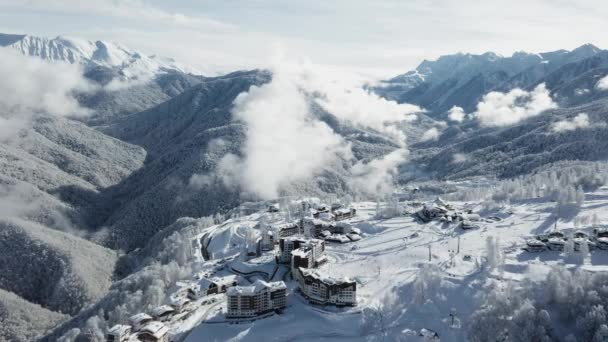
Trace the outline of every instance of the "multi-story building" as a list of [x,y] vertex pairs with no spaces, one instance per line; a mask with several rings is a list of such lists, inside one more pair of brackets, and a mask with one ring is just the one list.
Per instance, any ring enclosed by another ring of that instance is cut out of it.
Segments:
[[325,248],[325,244],[323,240],[315,239],[310,239],[294,236],[283,238],[279,240],[278,262],[288,264],[292,262],[292,252],[298,249],[303,248],[310,250],[311,259],[310,260],[313,266],[319,263],[324,255]]
[[286,287],[285,283],[281,281],[277,282],[266,282],[258,279],[255,283],[250,286],[238,286],[229,288],[227,292],[227,310],[226,317],[230,319],[252,319],[276,311],[280,311],[286,307]]
[[354,306],[357,304],[356,295],[356,282],[347,278],[339,279],[322,275],[315,271],[308,269],[300,268],[296,269],[294,275],[298,283],[301,292],[311,303],[325,305],[348,306]]
[[278,231],[279,238],[284,237],[292,236],[294,235],[301,234],[301,228],[298,224],[294,222],[289,222],[291,223],[286,223],[275,226],[275,230]]

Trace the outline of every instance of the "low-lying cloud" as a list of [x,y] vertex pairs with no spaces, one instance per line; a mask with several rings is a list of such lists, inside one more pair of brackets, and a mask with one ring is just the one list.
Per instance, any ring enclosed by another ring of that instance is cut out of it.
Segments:
[[454,106],[449,110],[448,115],[448,117],[451,121],[456,122],[461,122],[465,120],[466,114],[463,108],[458,106]]
[[555,123],[551,126],[553,131],[559,133],[559,132],[572,131],[579,129],[584,129],[590,127],[590,123],[588,115],[585,113],[581,113],[570,120],[566,119]]
[[436,127],[432,127],[423,133],[420,139],[420,140],[424,142],[429,141],[433,141],[438,139],[439,137],[439,131]]
[[514,124],[539,114],[547,110],[556,108],[558,107],[551,97],[544,83],[539,85],[533,90],[529,92],[518,88],[513,89],[507,93],[495,92],[491,92],[485,95],[482,100],[477,106],[477,111],[473,114],[480,122],[483,126],[505,126]]
[[602,78],[597,82],[596,87],[597,89],[602,90],[608,90],[608,75],[606,75],[606,76]]
[[359,191],[376,193],[378,189],[387,190],[385,183],[392,183],[392,177],[398,164],[405,160],[407,153],[402,125],[416,119],[415,113],[423,110],[419,107],[385,100],[354,83],[346,82],[344,77],[308,64],[291,64],[281,61],[274,66],[272,82],[258,87],[251,87],[248,92],[240,94],[235,101],[233,112],[235,118],[245,123],[247,127],[247,139],[241,156],[230,154],[221,159],[219,170],[227,184],[238,184],[245,190],[256,194],[265,199],[276,198],[282,188],[292,183],[313,178],[334,162],[352,163],[353,157],[349,143],[315,115],[312,106],[316,104],[339,119],[361,127],[370,128],[389,136],[401,148],[382,158],[366,162],[355,162],[351,169],[353,176],[352,187]]
[[13,137],[21,128],[26,128],[32,116],[38,113],[45,113],[58,116],[81,115],[87,113],[73,96],[74,92],[78,90],[83,91],[89,89],[89,85],[82,75],[82,71],[78,66],[61,63],[50,63],[34,58],[25,56],[6,48],[0,48],[0,73],[1,77],[0,82],[0,132],[0,141]]

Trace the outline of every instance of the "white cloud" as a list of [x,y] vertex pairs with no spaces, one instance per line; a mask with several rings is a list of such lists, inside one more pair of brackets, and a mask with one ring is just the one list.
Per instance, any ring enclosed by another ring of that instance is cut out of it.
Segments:
[[462,107],[457,106],[453,106],[449,111],[448,117],[451,121],[458,122],[462,122],[465,118],[466,114],[463,109]]
[[394,151],[381,158],[370,161],[369,163],[359,162],[354,165],[351,170],[352,175],[351,182],[351,187],[354,189],[367,195],[378,195],[390,193],[393,189],[394,179],[397,173],[399,165],[405,161],[409,153],[407,149],[403,148]]
[[0,82],[0,131],[0,139],[6,139],[15,135],[19,129],[27,126],[32,115],[43,112],[49,114],[62,116],[71,115],[81,115],[87,113],[72,95],[75,90],[85,91],[91,89],[89,84],[82,76],[82,72],[77,66],[60,63],[50,64],[35,58],[26,57],[16,52],[6,48],[0,48],[0,73],[1,77]]
[[462,153],[455,153],[452,157],[452,163],[454,163],[454,164],[466,162],[469,158],[466,154]]
[[578,88],[574,90],[575,95],[580,96],[590,93],[590,89],[584,88]]
[[589,116],[585,113],[580,113],[575,117],[571,120],[566,119],[555,123],[552,125],[552,129],[554,132],[558,132],[571,131],[579,129],[584,129],[590,127]]
[[435,127],[433,127],[428,130],[424,132],[420,139],[422,141],[428,141],[437,140],[439,136],[439,132],[437,128]]
[[491,92],[485,95],[482,100],[477,106],[477,110],[473,115],[485,126],[504,126],[514,124],[521,121],[539,114],[546,110],[558,107],[551,97],[544,83],[539,85],[533,90],[529,92],[516,88],[507,93],[495,92]]
[[608,75],[606,75],[606,76],[602,78],[597,82],[596,87],[600,90],[608,90]]
[[291,64],[279,58],[274,67],[272,82],[258,87],[253,87],[247,92],[239,95],[235,101],[234,116],[247,125],[247,137],[242,158],[234,155],[225,156],[218,166],[226,184],[236,184],[266,199],[276,198],[282,188],[295,182],[312,178],[330,164],[340,160],[347,161],[352,159],[350,145],[310,111],[312,100],[339,119],[361,127],[371,128],[389,135],[401,146],[398,153],[365,163],[357,163],[352,168],[354,180],[352,186],[360,186],[366,182],[375,188],[388,188],[383,183],[392,184],[395,163],[403,162],[407,152],[405,145],[405,136],[401,130],[401,125],[415,118],[414,113],[422,110],[418,107],[385,100],[361,88],[361,80],[345,77],[334,69],[327,69],[307,63]]
[[272,82],[258,87],[252,87],[248,92],[240,94],[235,101],[234,116],[247,124],[247,138],[243,154],[243,160],[231,154],[223,159],[220,166],[222,173],[229,175],[232,182],[237,182],[246,189],[266,199],[276,198],[281,188],[291,183],[311,177],[321,171],[326,164],[342,156],[350,157],[350,150],[346,143],[324,123],[312,117],[306,96],[290,76],[281,70],[275,70]]

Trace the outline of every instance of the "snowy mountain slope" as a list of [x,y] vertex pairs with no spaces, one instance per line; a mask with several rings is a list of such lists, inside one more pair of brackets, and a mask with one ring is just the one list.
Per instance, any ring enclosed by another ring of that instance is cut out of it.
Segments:
[[[31,341],[42,336],[68,318],[68,316],[48,310],[36,304],[31,303],[12,293],[0,289],[0,326],[0,340],[22,342]],[[30,318],[35,317],[35,319]]]
[[0,287],[12,292],[29,301],[40,305],[51,310],[71,314],[77,313],[82,307],[99,299],[109,288],[116,256],[115,252],[70,234],[51,229],[34,223],[18,219],[3,219],[0,223],[2,235],[1,243],[3,247],[1,249],[3,263],[0,267],[3,275],[1,279]]
[[[105,200],[100,197],[100,190],[118,183],[127,176],[142,166],[146,155],[144,150],[107,136],[78,122],[62,118],[43,116],[35,116],[33,120],[32,128],[25,130],[20,138],[14,143],[0,145],[0,164],[3,170],[2,183],[13,187],[17,183],[23,183],[54,197],[54,200],[45,195],[42,200],[32,202],[29,195],[23,195],[28,191],[21,189],[8,189],[5,195],[9,198],[22,198],[30,207],[37,208],[36,205],[41,205],[41,212],[54,212],[56,218],[66,215],[71,218],[82,232],[87,231],[105,205]],[[49,208],[63,208],[59,212]]]
[[[528,89],[542,82],[547,78],[549,84],[549,75],[561,75],[565,77],[571,77],[566,69],[559,71],[564,66],[589,59],[588,64],[606,53],[589,43],[571,51],[561,50],[553,52],[534,54],[519,52],[509,57],[502,57],[490,52],[481,55],[461,54],[442,56],[436,61],[423,61],[415,70],[382,82],[376,91],[386,97],[397,101],[417,104],[430,111],[431,116],[443,117],[443,113],[453,106],[459,106],[468,111],[473,111],[476,104],[483,95],[492,90],[507,91],[516,87]],[[548,84],[550,91],[553,86]]]
[[[238,189],[227,187],[222,181],[221,175],[216,172],[217,163],[228,153],[240,154],[245,138],[245,126],[241,123],[233,121],[231,111],[233,102],[237,95],[248,89],[252,85],[258,85],[269,80],[268,72],[253,71],[249,72],[239,72],[222,77],[209,79],[167,102],[149,110],[126,117],[102,129],[109,134],[145,148],[149,154],[148,162],[144,168],[106,194],[123,203],[106,221],[105,225],[112,228],[107,242],[109,246],[131,249],[142,245],[157,231],[183,216],[198,217],[232,209],[241,201],[241,195]],[[371,158],[386,154],[396,148],[395,144],[378,134],[374,135],[346,125],[339,126],[333,117],[334,123],[328,123],[340,134],[344,134],[352,144],[353,152],[357,158]],[[290,185],[284,190],[290,192],[320,194],[327,192],[343,193],[347,189],[346,172],[341,162],[330,162],[319,177]],[[207,180],[201,184],[191,182],[193,175],[204,175]]]
[[[423,166],[428,171],[441,178],[457,178],[478,175],[491,175],[501,177],[512,177],[529,173],[536,168],[543,165],[564,160],[605,160],[608,156],[608,129],[608,100],[604,99],[576,107],[552,110],[538,116],[507,127],[497,128],[481,128],[475,121],[448,128],[440,136],[437,141],[425,142],[412,146],[412,163]],[[554,131],[554,125],[559,121],[570,120],[584,112],[589,118],[590,126],[561,132]],[[463,155],[462,160],[454,159],[457,154]]]
[[[204,76],[198,76],[171,71],[166,73],[158,74],[146,82],[134,82],[119,88],[106,87],[94,92],[77,94],[77,97],[81,105],[92,110],[92,114],[82,119],[86,123],[93,126],[108,125],[113,121],[127,115],[136,113],[146,110],[170,99],[204,80]],[[116,76],[114,70],[99,67],[86,73],[85,77],[103,85],[110,83]]]

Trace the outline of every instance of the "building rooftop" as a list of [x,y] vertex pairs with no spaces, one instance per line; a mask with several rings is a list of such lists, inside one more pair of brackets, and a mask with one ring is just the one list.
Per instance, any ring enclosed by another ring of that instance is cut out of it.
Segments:
[[129,320],[132,323],[139,323],[145,320],[151,320],[152,318],[151,316],[145,313],[139,313],[130,317]]
[[155,316],[159,316],[169,312],[174,312],[175,310],[174,308],[168,305],[163,305],[158,307],[157,307],[152,310],[152,314]]
[[130,331],[131,329],[131,327],[127,325],[124,325],[118,324],[116,325],[115,325],[111,328],[108,331],[109,334],[114,335],[120,336],[124,335]]
[[169,330],[163,323],[156,321],[152,321],[143,326],[141,330],[140,329],[140,334],[145,333],[151,334],[153,336],[158,339],[167,334]]
[[344,277],[338,278],[322,274],[315,270],[299,268],[299,270],[304,276],[308,276],[317,279],[326,284],[337,285],[348,283],[354,283],[354,280],[348,279],[350,278]]
[[227,295],[254,295],[260,292],[265,289],[277,290],[280,289],[286,289],[286,285],[283,281],[273,282],[266,282],[259,279],[250,286],[240,286],[232,287],[227,290]]

